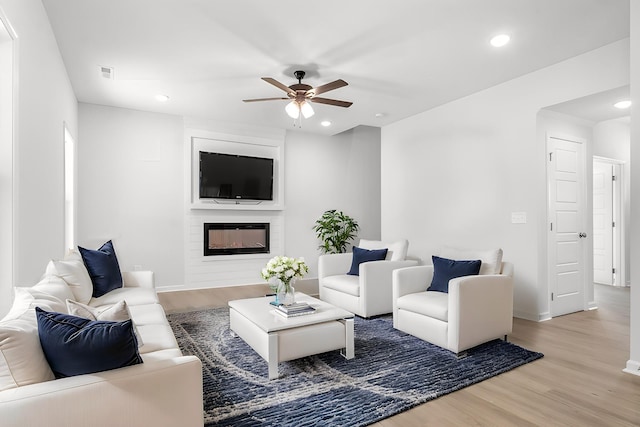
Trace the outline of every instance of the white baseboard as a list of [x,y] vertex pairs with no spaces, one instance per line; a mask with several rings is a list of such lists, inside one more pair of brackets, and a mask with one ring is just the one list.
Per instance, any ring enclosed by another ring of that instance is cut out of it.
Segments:
[[629,373],[635,375],[640,376],[640,361],[628,360],[625,369],[623,369],[623,372]]
[[534,313],[527,312],[515,310],[513,316],[516,318],[527,320],[535,322],[539,322],[549,320],[551,319],[549,312],[536,314]]

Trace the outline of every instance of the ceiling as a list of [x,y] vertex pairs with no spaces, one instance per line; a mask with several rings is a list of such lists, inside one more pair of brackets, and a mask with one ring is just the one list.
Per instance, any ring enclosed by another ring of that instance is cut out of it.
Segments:
[[630,111],[627,109],[618,109],[613,105],[617,102],[630,99],[630,85],[626,86],[568,101],[562,103],[547,107],[545,109],[578,117],[595,123],[607,120],[616,119],[622,117],[629,117]]
[[[332,135],[359,125],[382,126],[396,121],[629,36],[629,0],[406,0],[394,2],[377,0],[327,0],[320,2],[245,0],[223,1],[199,0],[43,0],[78,101],[176,115],[205,120],[293,129],[293,120],[284,113],[285,101],[243,103],[241,99],[283,96],[283,92],[259,78],[272,77],[287,85],[295,83],[293,72],[298,69],[308,72],[303,82],[315,86],[342,78],[350,84],[321,96],[354,102],[350,108],[313,104],[316,115],[302,121],[302,131]],[[490,46],[489,39],[498,33],[510,33],[512,42],[500,49]],[[103,78],[99,66],[114,67],[114,80]],[[161,104],[153,98],[158,93],[169,95],[169,101]],[[319,125],[324,119],[333,122],[328,128]]]

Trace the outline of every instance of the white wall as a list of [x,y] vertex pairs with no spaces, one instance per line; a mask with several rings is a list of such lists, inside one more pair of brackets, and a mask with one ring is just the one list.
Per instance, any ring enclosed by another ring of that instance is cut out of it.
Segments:
[[630,249],[630,242],[628,230],[631,218],[630,213],[630,208],[631,188],[630,181],[631,177],[630,148],[630,121],[628,116],[627,118],[609,120],[597,123],[593,126],[593,155],[618,160],[624,162],[622,176],[619,178],[622,185],[623,192],[622,197],[622,211],[623,221],[627,228],[622,236],[625,255],[625,281],[628,286],[630,282],[630,270],[631,266]]
[[309,278],[317,278],[317,259],[320,254],[318,247],[320,243],[312,229],[317,219],[327,210],[336,209],[354,218],[360,226],[360,233],[352,243],[357,244],[360,238],[373,239],[380,239],[380,179],[381,175],[380,142],[380,129],[375,127],[360,126],[333,136],[324,136],[295,132],[287,133],[285,149],[286,167],[285,191],[287,199],[285,215],[286,227],[286,245],[287,256],[305,256],[310,268]]
[[113,240],[122,270],[133,270],[135,265],[155,271],[157,286],[182,285],[184,281],[183,148],[183,119],[176,116],[80,103],[79,108],[78,165],[78,222],[77,245],[95,249],[108,240]]
[[627,164],[630,160],[630,121],[628,117],[623,118],[614,119],[596,123],[593,127],[594,138],[593,151],[593,155],[624,161]]
[[[14,209],[14,283],[0,283],[0,300],[6,301],[12,285],[32,285],[40,278],[49,259],[53,257],[60,257],[64,254],[63,213],[64,200],[63,175],[63,123],[67,123],[70,133],[77,136],[77,102],[70,83],[44,8],[40,0],[22,0],[18,1],[0,0],[0,6],[18,36],[16,61],[17,67],[18,97],[17,121],[14,136],[16,144],[14,148],[14,187],[16,198]],[[0,305],[0,315],[4,309]]]
[[[314,286],[317,275],[318,243],[312,230],[315,220],[327,209],[338,209],[354,217],[361,225],[360,237],[375,239],[380,238],[380,129],[362,126],[334,136],[320,136],[299,132],[286,132],[228,124],[210,123],[174,116],[80,103],[79,112],[80,129],[78,144],[79,169],[78,210],[78,244],[95,248],[108,239],[113,239],[122,269],[132,269],[135,264],[155,271],[158,288],[170,289],[209,287],[260,283],[259,271],[267,260],[259,257],[238,263],[227,260],[203,261],[201,257],[188,255],[194,251],[201,251],[201,245],[193,239],[202,239],[201,223],[206,220],[271,222],[274,233],[281,233],[283,242],[276,241],[271,256],[278,254],[305,258],[310,266],[307,285]],[[219,210],[191,209],[190,198],[188,149],[185,135],[196,128],[203,132],[235,133],[240,138],[284,138],[284,210]]]
[[[539,302],[540,293],[548,289],[546,277],[546,203],[545,147],[538,138],[537,113],[544,107],[624,85],[629,83],[629,40],[623,40],[433,109],[385,127],[382,132],[382,237],[405,235],[410,241],[409,254],[428,260],[444,244],[475,248],[503,247],[506,259],[515,263],[515,297],[514,310],[520,317],[539,319],[548,309]],[[527,212],[527,224],[510,224],[511,212]]]
[[[631,266],[630,337],[630,357],[626,365],[626,371],[640,375],[640,287],[638,283],[640,276],[640,263],[636,262],[640,259],[640,197],[635,196],[631,201],[631,227],[630,231],[631,247],[631,259],[636,260]],[[631,40],[630,60],[631,64],[631,96],[636,112],[640,102],[640,5],[637,1],[630,2]],[[631,129],[631,164],[640,165],[640,118],[632,112]],[[640,167],[634,167],[631,172],[631,185],[633,193],[638,194],[637,190],[640,186]]]

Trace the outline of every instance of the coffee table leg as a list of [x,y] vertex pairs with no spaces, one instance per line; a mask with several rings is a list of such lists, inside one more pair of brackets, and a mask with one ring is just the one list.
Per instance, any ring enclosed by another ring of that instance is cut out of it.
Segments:
[[354,342],[354,321],[354,318],[344,319],[340,321],[345,325],[345,348],[340,353],[347,359],[352,359],[355,357]]
[[278,360],[279,356],[278,351],[278,333],[269,333],[268,336],[268,375],[269,379],[276,379],[279,377],[278,370]]

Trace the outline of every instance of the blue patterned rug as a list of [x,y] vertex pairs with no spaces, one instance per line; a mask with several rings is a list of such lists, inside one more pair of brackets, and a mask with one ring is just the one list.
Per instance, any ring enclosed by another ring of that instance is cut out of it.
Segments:
[[268,381],[267,363],[250,348],[241,338],[233,337],[229,329],[229,317],[227,307],[209,310],[168,315],[169,320],[183,353],[196,355],[203,363],[205,425],[210,426],[364,426],[396,414],[428,401],[484,380],[540,358],[543,355],[500,340],[496,340],[469,350],[464,357],[458,358],[450,352],[394,329],[391,316],[367,320],[355,317],[355,359],[347,360],[334,351],[279,364],[280,379]]

